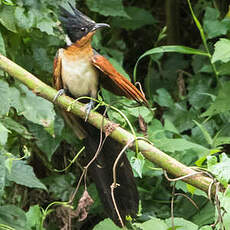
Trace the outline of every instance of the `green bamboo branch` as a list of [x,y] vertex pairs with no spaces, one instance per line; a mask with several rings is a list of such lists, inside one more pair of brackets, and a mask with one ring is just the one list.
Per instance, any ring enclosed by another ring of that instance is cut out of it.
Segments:
[[[0,54],[0,68],[5,71],[10,75],[15,78],[19,80],[23,83],[35,93],[39,96],[43,97],[52,102],[57,92],[55,89],[47,85],[30,73],[7,58]],[[164,169],[175,177],[179,177],[194,174],[196,171],[184,165],[160,150],[155,147],[149,143],[142,139],[141,140],[137,140],[139,151],[149,160]],[[74,101],[73,99],[67,96],[63,95],[58,98],[56,102],[54,102],[67,111],[71,104],[71,112],[77,116],[83,119],[85,118],[85,109],[84,104],[77,102],[73,103]],[[183,181],[192,185],[208,193],[210,185],[213,185],[212,179],[206,176],[200,174],[191,176],[183,177]],[[124,146],[131,141],[136,139],[133,135],[121,127],[116,127],[110,136]],[[92,111],[88,118],[88,122],[100,130],[102,124],[105,125],[101,128],[105,131],[105,127],[114,123],[104,118],[101,114]],[[212,194],[216,193],[215,192],[215,186],[212,186]],[[135,150],[135,144],[129,147]]]

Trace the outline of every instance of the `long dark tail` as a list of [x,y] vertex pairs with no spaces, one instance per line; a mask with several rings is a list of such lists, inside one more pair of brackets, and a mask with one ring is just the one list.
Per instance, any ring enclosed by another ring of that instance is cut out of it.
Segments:
[[[116,211],[114,205],[111,194],[111,186],[113,182],[113,168],[114,162],[122,149],[122,146],[111,138],[108,136],[105,142],[97,157],[89,167],[88,171],[95,184],[105,211],[109,218],[111,218],[119,227],[121,224]],[[123,223],[125,223],[126,216],[129,215],[134,217],[138,210],[138,206],[139,200],[138,193],[133,174],[130,164],[125,154],[124,153],[119,161],[116,170],[116,178],[119,185],[114,191],[114,196],[118,211],[122,219]],[[71,114],[67,112],[64,112],[64,117],[68,124],[73,129],[76,136],[79,136],[79,132],[84,131],[84,140],[86,149],[87,163],[94,157],[99,145],[100,139],[100,131],[88,123],[87,123]]]
[[[111,194],[111,186],[113,182],[113,166],[116,159],[122,148],[120,144],[113,140],[112,138],[108,137],[105,142],[99,154],[96,159],[92,164],[89,169],[89,173],[93,180],[96,185],[99,195],[104,207],[106,213],[117,225],[121,226],[117,213],[115,209]],[[114,191],[114,196],[117,207],[124,224],[127,215],[135,216],[138,210],[138,205],[139,201],[137,189],[131,167],[129,161],[124,153],[119,161],[116,170],[116,178],[119,185]],[[93,131],[88,136],[85,141],[87,154],[92,158],[97,150],[99,142],[99,133],[100,131],[92,127]]]

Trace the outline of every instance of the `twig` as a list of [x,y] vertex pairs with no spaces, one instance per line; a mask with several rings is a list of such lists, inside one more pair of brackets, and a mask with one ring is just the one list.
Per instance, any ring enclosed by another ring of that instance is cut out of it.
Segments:
[[175,193],[174,196],[182,196],[188,199],[193,205],[198,211],[199,209],[199,208],[195,202],[189,197],[185,194],[181,193]]
[[[87,191],[86,181],[87,171],[90,166],[94,161],[97,157],[101,150],[102,146],[103,146],[105,141],[107,137],[108,136],[106,136],[103,141],[102,138],[103,140],[102,134],[103,132],[102,131],[103,123],[102,123],[100,131],[100,138],[98,147],[94,156],[84,168],[80,178],[79,179],[77,186],[69,201],[69,203],[72,203],[74,199],[74,197],[75,197],[80,186],[81,182],[84,176],[85,191],[86,189]],[[106,109],[104,113],[103,116],[106,112]]]
[[113,168],[113,183],[111,185],[111,195],[114,207],[120,222],[122,227],[124,228],[124,224],[119,211],[117,206],[114,194],[114,190],[117,186],[121,186],[118,184],[117,185],[116,176],[116,168],[119,160],[125,151],[129,146],[131,143],[135,141],[135,139],[130,140],[127,144],[126,144],[118,155],[114,163]]
[[174,182],[172,192],[171,207],[171,218],[172,230],[175,230],[174,217],[174,205],[175,191],[175,184]]
[[191,177],[198,174],[202,174],[202,172],[194,172],[188,175],[182,176],[177,178],[173,178],[173,179],[168,177],[166,170],[162,171],[164,172],[164,175],[168,181],[174,182],[185,179],[186,178]]

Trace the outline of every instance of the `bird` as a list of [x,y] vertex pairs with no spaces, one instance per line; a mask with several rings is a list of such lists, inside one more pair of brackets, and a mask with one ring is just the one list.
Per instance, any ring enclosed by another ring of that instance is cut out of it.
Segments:
[[[126,97],[144,105],[148,107],[148,102],[143,93],[138,90],[130,81],[118,72],[106,58],[93,49],[91,42],[93,36],[97,30],[111,27],[105,23],[97,23],[81,12],[69,2],[70,11],[60,6],[60,15],[59,19],[62,27],[66,35],[66,47],[58,50],[54,59],[53,80],[54,86],[58,92],[55,99],[61,95],[65,94],[75,99],[85,95],[91,98],[86,105],[85,109],[86,113],[86,119],[89,115],[91,110],[95,105],[94,98],[96,100],[100,84],[106,89],[117,95]],[[114,223],[121,227],[122,225],[114,205],[110,187],[113,182],[113,164],[122,149],[120,144],[108,136],[97,157],[92,163],[88,170],[89,174],[96,186],[99,196],[104,208],[106,215],[114,221]],[[117,182],[119,185],[115,190],[115,199],[119,213],[123,222],[126,222],[126,216],[130,216],[135,217],[138,211],[139,197],[137,188],[131,166],[125,154],[124,153],[118,163],[117,172]],[[88,123],[87,120],[83,120],[66,111],[61,111],[66,122],[72,129],[76,137],[84,142],[86,155],[89,162],[94,156],[100,141],[100,131]],[[104,113],[105,109],[103,108],[98,112]]]

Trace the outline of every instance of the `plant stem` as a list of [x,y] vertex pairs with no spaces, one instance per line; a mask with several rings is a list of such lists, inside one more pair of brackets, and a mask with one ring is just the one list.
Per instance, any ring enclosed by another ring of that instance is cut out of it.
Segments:
[[194,13],[193,9],[192,8],[190,0],[187,0],[189,7],[191,13],[194,21],[200,33],[202,41],[209,58],[211,66],[212,66],[212,68],[217,80],[218,83],[219,81],[219,76],[218,72],[214,63],[212,63],[212,56],[208,47],[207,40],[205,36],[205,34],[203,28],[198,19]]

